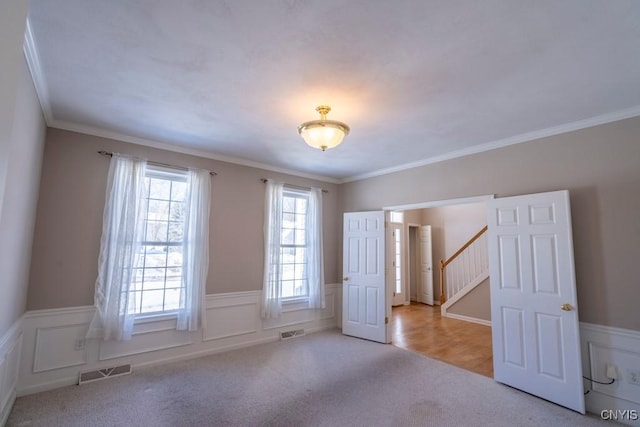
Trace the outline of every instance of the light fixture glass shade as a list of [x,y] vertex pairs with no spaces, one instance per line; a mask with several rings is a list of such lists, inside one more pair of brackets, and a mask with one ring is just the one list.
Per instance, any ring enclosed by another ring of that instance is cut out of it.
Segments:
[[320,149],[324,151],[327,149],[332,148],[340,144],[345,136],[349,133],[350,129],[348,125],[338,121],[326,120],[326,114],[330,111],[330,107],[326,106],[320,106],[315,109],[321,114],[321,119],[306,122],[298,126],[298,132],[309,146]]

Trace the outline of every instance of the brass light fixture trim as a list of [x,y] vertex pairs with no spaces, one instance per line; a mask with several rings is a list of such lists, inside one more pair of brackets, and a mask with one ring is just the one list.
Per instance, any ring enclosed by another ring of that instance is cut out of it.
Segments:
[[326,105],[320,105],[315,109],[320,115],[320,119],[305,122],[298,126],[298,132],[309,146],[320,149],[324,151],[329,148],[332,148],[340,144],[345,136],[349,134],[350,130],[349,126],[343,122],[325,119],[327,115],[332,109]]

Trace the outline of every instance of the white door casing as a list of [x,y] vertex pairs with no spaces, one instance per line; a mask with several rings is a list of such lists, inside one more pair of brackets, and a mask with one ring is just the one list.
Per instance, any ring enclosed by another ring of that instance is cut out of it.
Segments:
[[389,343],[391,335],[388,320],[391,313],[390,297],[385,280],[385,215],[383,211],[344,213],[343,238],[343,305],[342,330],[343,334],[366,339],[383,343]]
[[585,413],[583,388],[571,222],[568,190],[495,199],[487,201],[488,224],[494,376],[495,380],[564,406],[581,413]]
[[433,275],[432,254],[431,225],[424,225],[419,227],[419,242],[421,286],[421,292],[420,301],[429,305],[434,305]]
[[408,302],[408,288],[406,294],[405,291],[407,282],[406,277],[405,258],[404,226],[402,223],[388,222],[387,225],[386,241],[387,285],[391,290],[392,300],[392,306],[396,306],[405,304],[405,298]]

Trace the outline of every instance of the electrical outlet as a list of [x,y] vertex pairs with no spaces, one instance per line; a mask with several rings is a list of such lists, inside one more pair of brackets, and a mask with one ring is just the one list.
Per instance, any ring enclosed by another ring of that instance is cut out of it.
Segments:
[[85,347],[85,338],[77,338],[75,342],[75,350],[80,351],[78,350],[83,350]]
[[636,370],[632,370],[630,369],[628,370],[627,371],[627,379],[630,384],[632,384],[640,386],[640,371]]

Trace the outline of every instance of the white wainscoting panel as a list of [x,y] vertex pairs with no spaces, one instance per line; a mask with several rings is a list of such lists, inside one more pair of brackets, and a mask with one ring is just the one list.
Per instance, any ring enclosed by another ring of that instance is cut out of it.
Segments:
[[100,361],[118,358],[176,347],[189,345],[194,342],[193,333],[182,331],[177,331],[176,326],[177,320],[175,319],[161,320],[157,322],[148,322],[140,324],[135,324],[131,341],[99,341],[99,359]]
[[24,314],[23,328],[22,355],[17,386],[17,395],[23,395],[69,385],[76,384],[80,372],[128,364],[132,365],[133,369],[202,356],[279,339],[279,332],[294,329],[304,329],[307,333],[340,326],[341,284],[330,284],[326,286],[326,308],[322,310],[309,309],[302,303],[287,306],[281,318],[274,322],[267,322],[260,318],[262,291],[254,291],[206,295],[204,329],[194,332],[175,331],[175,319],[167,318],[141,322],[135,325],[132,341],[122,342],[83,339],[94,312],[94,307],[77,307],[61,309],[30,311]]
[[22,343],[22,317],[15,322],[3,336],[0,336],[0,426],[5,424],[15,400]]
[[242,292],[213,295],[207,295],[205,319],[205,324],[203,340],[207,341],[243,335],[257,334],[261,326],[260,317],[260,306],[262,293],[258,291]]
[[72,366],[81,365],[86,363],[86,352],[84,343],[84,339],[89,323],[81,323],[69,325],[49,327],[40,327],[36,328],[35,353],[33,367],[33,372],[39,372]]
[[[607,376],[607,366],[610,365],[615,369],[617,380],[611,385],[599,384],[586,380],[584,381],[585,391],[590,390],[585,397],[587,411],[597,414],[604,410],[634,411],[640,418],[640,382],[636,384],[632,383],[632,376],[634,372],[640,374],[640,332],[624,329],[609,327],[581,322],[580,326],[582,349],[583,371],[584,376],[600,382],[609,382],[610,380]],[[640,426],[640,420],[624,419],[617,421],[630,425]]]
[[[341,312],[342,308],[339,298],[339,293],[334,287],[326,289],[325,294],[325,308],[320,311],[319,318],[320,320],[333,319],[336,317],[336,312]],[[336,305],[340,304],[339,310],[336,310]],[[337,325],[341,327],[341,323]]]
[[[90,359],[89,346],[79,346],[77,340],[82,339],[93,316],[94,308],[90,306],[83,306],[60,309],[53,309],[29,311],[24,315],[22,324],[23,334],[22,351],[17,390],[18,395],[26,394],[23,390],[34,392],[42,391],[74,383],[77,378],[77,373],[85,367]],[[52,343],[52,339],[60,339],[59,343]]]
[[303,323],[312,322],[315,318],[316,314],[313,310],[309,310],[307,304],[301,305],[296,303],[288,305],[284,303],[281,316],[279,319],[268,319],[263,322],[264,328],[266,330],[278,329],[281,330],[291,330],[290,326],[296,325],[297,326]]

